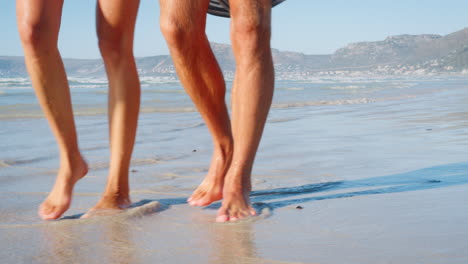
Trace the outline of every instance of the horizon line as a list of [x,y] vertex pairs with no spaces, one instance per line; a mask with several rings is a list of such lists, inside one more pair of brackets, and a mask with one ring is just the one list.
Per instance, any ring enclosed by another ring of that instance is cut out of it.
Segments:
[[[468,30],[468,26],[463,28],[452,32],[445,35],[436,34],[432,33],[416,34],[405,34],[405,33],[394,35],[390,35],[385,38],[381,40],[371,41],[364,41],[366,40],[355,42],[350,42],[338,49],[331,53],[313,54],[307,54],[303,52],[299,51],[283,50],[276,48],[272,47],[271,50],[275,50],[281,52],[285,52],[296,53],[308,56],[321,56],[332,55],[338,50],[347,46],[351,44],[362,43],[368,43],[375,42],[384,41],[388,38],[398,36],[414,36],[431,35],[435,35],[439,36],[444,37],[457,32]],[[62,59],[81,60],[101,60],[102,57],[95,58],[85,57],[75,57],[77,58],[69,57],[62,57]],[[157,54],[151,55],[135,56],[135,59],[142,58],[152,57],[165,56],[170,56],[170,54]],[[210,44],[216,44],[228,46],[233,46],[228,43],[222,43],[213,41],[209,41]],[[23,57],[24,59],[24,55],[4,55],[0,54],[0,57]]]

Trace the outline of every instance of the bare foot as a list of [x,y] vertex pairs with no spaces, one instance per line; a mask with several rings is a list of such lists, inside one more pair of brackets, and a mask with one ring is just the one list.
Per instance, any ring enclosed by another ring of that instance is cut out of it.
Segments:
[[52,190],[40,206],[38,212],[40,217],[45,220],[49,220],[58,219],[70,206],[72,198],[73,188],[77,181],[84,177],[88,171],[88,167],[84,159],[80,155],[77,160],[66,165],[62,164],[57,175],[56,181]]
[[232,159],[232,151],[215,151],[210,166],[208,173],[203,181],[187,201],[190,205],[195,206],[206,206],[223,198],[223,191],[224,179],[227,169],[228,169]]
[[104,216],[113,215],[121,212],[131,206],[131,202],[130,198],[128,194],[120,194],[104,194],[98,203],[80,218],[88,218],[98,216]]
[[223,201],[221,207],[218,211],[216,219],[216,222],[221,222],[234,221],[242,219],[247,217],[256,215],[256,212],[251,205],[249,197],[251,189],[250,183],[247,183],[243,186],[237,187],[233,184],[226,183],[224,187]]

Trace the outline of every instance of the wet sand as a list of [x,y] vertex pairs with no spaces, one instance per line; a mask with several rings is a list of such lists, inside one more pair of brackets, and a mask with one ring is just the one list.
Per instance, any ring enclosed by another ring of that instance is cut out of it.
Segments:
[[[276,107],[271,112],[254,171],[252,200],[259,216],[235,223],[214,223],[218,203],[205,208],[191,208],[185,201],[206,172],[211,153],[211,143],[205,127],[196,112],[148,112],[141,115],[131,174],[133,208],[116,216],[87,219],[78,218],[98,200],[104,185],[108,166],[107,133],[105,115],[90,115],[77,118],[81,147],[91,166],[89,174],[77,184],[72,206],[63,219],[49,222],[40,221],[35,210],[52,186],[58,161],[54,141],[44,119],[36,118],[6,119],[1,121],[0,138],[4,149],[0,157],[0,234],[2,238],[0,256],[3,263],[275,263],[468,263],[468,209],[468,79],[451,82],[430,82],[421,89],[403,88],[391,91],[391,96],[399,95],[399,99],[383,100],[375,97],[367,102],[332,104],[305,104],[315,94],[299,84],[279,86],[279,92],[300,93],[305,100],[278,101],[277,105],[296,104],[290,107]],[[357,93],[360,99],[366,91],[357,86],[342,85],[343,89]],[[337,84],[332,84],[330,90],[336,91]],[[341,99],[329,98],[330,103]]]

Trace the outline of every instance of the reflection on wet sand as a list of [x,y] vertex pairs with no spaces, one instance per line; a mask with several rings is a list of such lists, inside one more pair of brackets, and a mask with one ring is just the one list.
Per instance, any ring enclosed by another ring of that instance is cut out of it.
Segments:
[[259,263],[253,260],[258,259],[258,256],[254,240],[254,235],[252,231],[252,222],[244,222],[246,223],[228,224],[214,224],[214,227],[209,230],[213,239],[211,239],[212,243],[212,255],[209,263],[215,264],[218,263]]
[[[209,230],[210,234],[209,238],[212,243],[210,246],[211,252],[208,263],[213,264],[217,264],[221,263],[226,264],[291,264],[295,262],[289,262],[277,261],[265,258],[260,253],[257,247],[255,233],[259,231],[255,229],[256,220],[264,219],[264,216],[258,216],[236,223],[214,224]],[[261,212],[267,214],[269,212]]]
[[104,221],[94,221],[68,220],[70,223],[53,223],[42,228],[42,241],[43,247],[40,255],[35,258],[39,263],[114,263],[119,264],[136,263],[140,263],[138,249],[135,244],[131,234],[132,227],[128,220],[121,218],[108,218]]
[[137,252],[140,250],[136,247],[133,239],[130,232],[131,226],[127,221],[110,221],[108,224],[104,225],[104,229],[102,235],[102,241],[108,241],[107,249],[105,253],[107,256],[107,261],[104,263],[117,263],[121,264],[136,263],[141,263],[140,259],[137,257],[141,255]]
[[38,257],[32,257],[40,263],[81,263],[85,262],[84,256],[90,255],[87,251],[89,251],[88,243],[90,240],[84,236],[86,232],[83,232],[86,227],[82,225],[66,224],[57,224],[53,223],[41,227],[41,250]]

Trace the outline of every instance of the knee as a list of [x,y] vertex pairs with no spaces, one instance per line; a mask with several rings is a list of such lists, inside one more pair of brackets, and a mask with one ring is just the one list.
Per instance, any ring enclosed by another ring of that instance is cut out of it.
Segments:
[[19,24],[18,29],[21,41],[25,49],[27,49],[33,52],[43,51],[47,51],[48,49],[57,48],[57,37],[51,36],[50,31],[45,23],[32,23],[24,22]]
[[160,20],[160,28],[163,35],[170,48],[180,49],[183,48],[197,40],[197,36],[205,32],[192,23],[188,22],[183,22],[187,19],[181,19],[176,16],[166,15],[168,16],[162,16]]
[[268,48],[270,42],[271,30],[269,13],[262,10],[258,10],[250,14],[241,15],[233,19],[231,27],[231,38],[233,42],[233,47],[236,49],[240,49],[247,52],[257,52],[265,47]]
[[109,29],[105,30],[98,30],[98,43],[99,49],[104,60],[109,60],[114,61],[118,60],[123,57],[132,54],[132,37],[127,37],[122,30],[115,29]]

